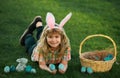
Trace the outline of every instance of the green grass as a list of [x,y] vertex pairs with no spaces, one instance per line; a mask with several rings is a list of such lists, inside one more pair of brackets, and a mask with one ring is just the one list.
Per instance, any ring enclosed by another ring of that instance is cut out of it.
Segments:
[[[81,78],[118,78],[120,73],[119,68],[120,70],[120,65],[116,65],[115,62],[112,68],[109,72],[101,73],[94,73],[90,75],[86,73],[81,73],[80,70],[81,67],[79,57],[79,47],[80,43],[86,36],[94,34],[102,34],[110,36],[116,43],[117,45],[117,50],[118,52],[117,57],[117,61],[120,62],[120,53],[119,55],[120,47],[120,18],[120,1],[118,0],[63,0],[65,1],[57,0],[1,0],[0,5],[0,37],[1,35],[0,42],[0,71],[0,78],[24,78],[22,77],[31,78]],[[36,15],[41,15],[43,19],[43,23],[45,26],[45,20],[46,14],[47,12],[51,12],[55,15],[56,19],[57,24],[58,23],[70,12],[72,12],[72,17],[66,25],[65,23],[65,29],[67,34],[70,39],[72,48],[72,59],[69,63],[69,67],[67,71],[64,75],[62,75],[58,73],[56,75],[52,75],[49,73],[40,69],[36,63],[30,61],[30,56],[29,56],[25,53],[25,49],[19,45],[19,39],[21,35],[26,28]],[[17,65],[16,59],[21,57],[25,57],[29,59],[29,60],[28,64],[32,65],[35,69],[36,68],[37,72],[36,74],[32,74],[23,72],[13,72],[6,74],[3,70],[5,65]],[[108,40],[103,38],[97,37],[98,38],[93,38],[87,41],[86,42],[83,46],[82,52],[99,49],[105,49],[108,47],[113,47],[111,42]]]

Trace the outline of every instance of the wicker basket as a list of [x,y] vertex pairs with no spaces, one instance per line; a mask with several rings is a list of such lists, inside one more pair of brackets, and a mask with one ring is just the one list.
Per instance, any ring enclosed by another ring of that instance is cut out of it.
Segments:
[[[87,67],[91,67],[92,68],[94,72],[104,72],[109,71],[112,67],[113,64],[116,60],[117,50],[116,49],[116,45],[112,38],[111,38],[108,36],[100,34],[94,34],[96,35],[92,35],[88,36],[81,42],[79,51],[80,61],[81,65]],[[103,37],[109,39],[113,44],[114,48],[114,52],[112,52],[113,56],[113,59],[108,61],[98,60],[100,61],[96,60],[92,60],[84,57],[87,56],[96,54],[100,54],[101,52],[101,55],[105,55],[104,56],[108,54],[110,52],[104,51],[100,52],[102,51],[90,52],[85,52],[81,53],[83,43],[87,40],[93,37]]]

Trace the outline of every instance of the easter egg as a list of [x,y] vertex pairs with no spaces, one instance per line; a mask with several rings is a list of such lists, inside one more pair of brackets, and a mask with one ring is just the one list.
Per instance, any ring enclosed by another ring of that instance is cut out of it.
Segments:
[[113,59],[113,55],[112,54],[108,54],[109,59],[112,60]]
[[27,72],[31,72],[32,67],[29,65],[27,67],[26,65],[25,71]]
[[4,68],[4,72],[7,73],[11,72],[10,71],[10,67],[9,66],[5,66]]
[[31,70],[31,73],[36,73],[36,71],[33,67]]
[[58,68],[62,70],[64,69],[64,65],[63,64],[59,64]]
[[16,67],[13,65],[10,66],[10,71],[12,72],[16,71]]
[[109,61],[110,60],[109,57],[105,57],[104,60],[105,61]]
[[86,67],[83,66],[81,69],[81,72],[84,72],[82,73],[86,72]]
[[96,56],[95,55],[95,60],[100,60],[100,58]]
[[113,55],[112,54],[108,54],[104,59],[104,61],[108,61],[113,59]]
[[56,69],[54,64],[50,64],[49,67],[51,71],[52,69],[52,71]]
[[87,67],[87,71],[90,75],[91,73],[92,75],[93,71],[91,67]]

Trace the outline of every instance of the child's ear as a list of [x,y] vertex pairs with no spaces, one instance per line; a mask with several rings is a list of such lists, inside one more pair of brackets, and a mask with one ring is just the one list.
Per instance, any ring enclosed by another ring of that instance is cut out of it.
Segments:
[[46,17],[46,21],[47,25],[51,28],[54,28],[55,22],[55,18],[53,14],[49,12],[48,12]]
[[71,11],[60,23],[59,25],[61,29],[67,21],[71,18],[72,14]]

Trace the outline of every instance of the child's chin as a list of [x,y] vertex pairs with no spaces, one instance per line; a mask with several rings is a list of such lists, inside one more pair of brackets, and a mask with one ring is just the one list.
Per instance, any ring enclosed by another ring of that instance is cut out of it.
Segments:
[[58,47],[58,45],[53,45],[50,47],[54,48]]

